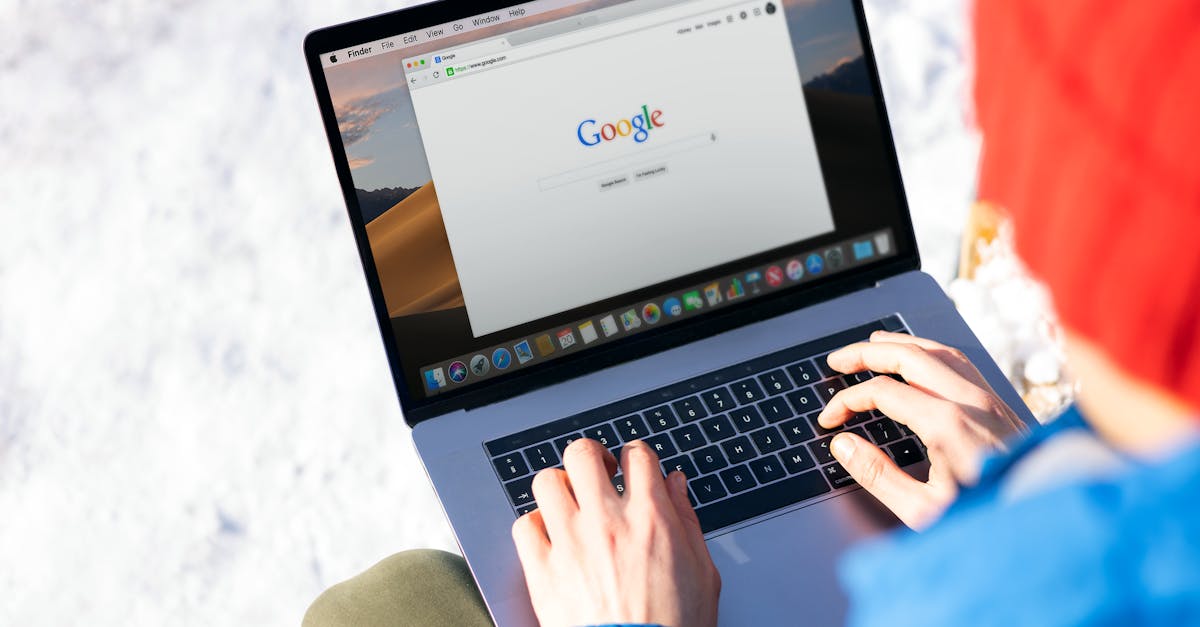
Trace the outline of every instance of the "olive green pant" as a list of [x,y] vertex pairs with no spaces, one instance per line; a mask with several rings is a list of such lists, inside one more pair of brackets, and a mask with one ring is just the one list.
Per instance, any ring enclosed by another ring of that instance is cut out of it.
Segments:
[[325,591],[309,607],[303,620],[303,627],[394,627],[409,626],[438,627],[443,626],[466,627],[493,625],[482,598],[462,557],[437,550],[414,550],[396,554],[383,560],[362,573]]

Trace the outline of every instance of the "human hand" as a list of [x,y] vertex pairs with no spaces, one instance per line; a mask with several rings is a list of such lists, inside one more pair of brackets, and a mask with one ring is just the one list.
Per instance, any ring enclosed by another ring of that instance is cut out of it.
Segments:
[[956,497],[959,485],[973,485],[978,479],[983,455],[1005,447],[1006,438],[1026,430],[1026,426],[992,389],[961,351],[927,339],[880,331],[872,334],[869,342],[854,344],[829,354],[828,366],[843,373],[869,371],[901,375],[905,383],[881,375],[837,392],[819,416],[821,426],[834,429],[857,413],[877,409],[897,422],[908,426],[926,444],[930,465],[928,482],[921,483],[903,471],[879,447],[852,433],[838,434],[829,444],[832,453],[855,480],[891,510],[909,527],[920,530],[935,521]]
[[716,625],[720,578],[704,541],[697,516],[688,499],[685,476],[678,470],[663,478],[655,451],[638,440],[621,449],[626,488],[623,496],[618,494],[610,481],[617,470],[615,457],[595,440],[583,439],[570,443],[563,455],[564,469],[547,469],[537,473],[532,486],[538,509],[517,519],[512,530],[535,613],[542,627],[562,627],[622,623],[659,624],[672,627]]

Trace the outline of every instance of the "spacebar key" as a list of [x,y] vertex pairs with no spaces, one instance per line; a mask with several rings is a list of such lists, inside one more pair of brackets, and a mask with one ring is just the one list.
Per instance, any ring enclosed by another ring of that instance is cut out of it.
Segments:
[[764,485],[734,497],[696,509],[699,519],[704,534],[778,509],[830,491],[829,487],[819,470],[815,469],[809,472],[794,476],[782,481]]

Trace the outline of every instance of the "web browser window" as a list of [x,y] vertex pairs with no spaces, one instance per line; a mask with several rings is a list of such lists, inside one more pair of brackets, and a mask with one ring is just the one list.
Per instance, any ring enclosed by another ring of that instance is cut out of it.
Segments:
[[588,22],[586,13],[567,24],[564,32],[523,42],[519,31],[506,37],[404,59],[413,107],[441,210],[472,333],[477,337],[835,230],[786,19],[780,11],[764,15],[763,3],[694,2],[670,5],[636,1],[620,8],[625,17]]

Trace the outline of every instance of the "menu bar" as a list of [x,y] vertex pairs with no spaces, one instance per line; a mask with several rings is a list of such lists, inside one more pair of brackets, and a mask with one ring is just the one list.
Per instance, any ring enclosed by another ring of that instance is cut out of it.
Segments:
[[473,31],[513,22],[551,11],[578,4],[581,0],[535,0],[503,9],[453,21],[347,48],[326,52],[321,55],[322,66],[327,68],[406,48],[413,48]]
[[432,396],[587,348],[659,326],[780,290],[894,255],[895,248],[891,231],[887,230],[861,236],[697,285],[648,301],[639,302],[528,337],[521,338],[420,368],[426,394]]

